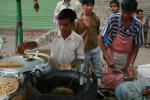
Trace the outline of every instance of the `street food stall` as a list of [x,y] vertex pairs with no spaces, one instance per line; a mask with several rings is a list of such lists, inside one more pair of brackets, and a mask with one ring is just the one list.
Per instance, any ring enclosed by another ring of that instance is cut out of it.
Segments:
[[[53,67],[50,56],[49,55],[36,51],[38,52],[26,53],[23,55],[17,55],[17,54],[12,56],[6,57],[0,60],[0,100],[67,100],[80,100],[97,100],[97,94],[98,92],[99,99],[105,98],[106,94],[108,97],[111,93],[113,95],[110,95],[115,97],[115,95],[111,92],[115,92],[114,91],[107,89],[103,89],[97,90],[97,81],[94,80],[94,77],[91,78],[77,71],[73,70],[59,70],[55,69],[54,71],[49,71]],[[21,44],[23,43],[23,38],[22,19],[21,0],[16,0],[16,14],[17,12],[16,21],[16,47]],[[146,76],[150,76],[148,70],[149,72],[149,65],[145,65],[147,66],[145,68],[144,65],[138,68],[139,75],[138,79],[139,79],[147,85],[145,86],[149,86],[149,81],[150,83],[149,77]],[[1,37],[0,40],[0,51],[4,43]],[[143,74],[146,70],[147,73]],[[133,80],[129,80],[127,81],[131,81]]]
[[[49,55],[43,53],[36,51],[38,52],[30,52],[26,53],[23,55],[16,55],[5,57],[0,60],[0,100],[43,100],[44,97],[44,100],[65,100],[66,98],[70,98],[67,100],[87,100],[96,99],[96,82],[92,81],[85,75],[77,71],[71,70],[56,70],[53,72],[46,72],[52,68],[48,66],[37,66],[43,64],[49,64],[50,59]],[[23,38],[22,19],[21,0],[16,0],[16,47],[21,44],[23,43]]]

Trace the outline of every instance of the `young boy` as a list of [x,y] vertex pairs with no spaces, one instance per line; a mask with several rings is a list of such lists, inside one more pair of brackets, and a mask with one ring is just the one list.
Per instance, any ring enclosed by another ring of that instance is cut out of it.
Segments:
[[36,41],[26,42],[24,43],[17,48],[18,52],[18,53],[23,54],[25,49],[33,49],[40,46],[46,45],[47,43],[51,43],[50,54],[51,58],[55,60],[60,67],[65,64],[69,66],[68,67],[67,69],[71,69],[76,66],[73,64],[79,64],[83,61],[84,57],[83,42],[82,37],[73,31],[72,28],[74,24],[74,20],[76,19],[76,15],[74,11],[70,9],[64,9],[59,13],[58,18],[59,30],[55,31],[50,31],[43,36],[42,36],[38,39],[34,40]]
[[[114,14],[110,16],[101,33],[100,35],[99,33],[99,43],[105,57],[107,65],[110,67],[114,67],[117,69],[122,70],[126,75],[127,73],[127,69],[129,68],[133,68],[134,63],[137,55],[138,53],[140,43],[141,44],[143,44],[144,40],[142,30],[142,26],[141,22],[134,17],[135,11],[136,13],[137,5],[138,5],[136,0],[123,0],[121,4],[121,14],[119,13]],[[111,42],[109,48],[108,46],[108,50],[104,44],[104,41],[102,41],[104,36],[109,36],[111,40],[109,41]]]
[[144,13],[142,9],[137,9],[136,14],[136,18],[140,20],[142,23],[143,25],[144,23]]
[[[113,13],[111,14],[119,13],[120,8],[120,4],[118,0],[111,0],[109,4],[110,8],[110,11]],[[106,35],[103,39],[104,42],[106,46],[109,46],[110,44],[110,38],[107,36]]]
[[111,0],[109,4],[110,8],[110,11],[113,13],[119,13],[120,8],[120,4],[118,0],[112,0],[112,2]]
[[84,70],[83,70],[86,75],[88,72],[89,66],[92,65],[94,69],[94,72],[98,79],[102,78],[101,77],[102,69],[102,64],[100,58],[100,49],[97,42],[97,37],[99,32],[100,22],[98,15],[97,17],[96,15],[93,11],[94,6],[95,2],[94,0],[82,0],[83,13],[81,15],[76,21],[75,24],[75,31],[83,37],[84,43],[85,60],[84,65]]

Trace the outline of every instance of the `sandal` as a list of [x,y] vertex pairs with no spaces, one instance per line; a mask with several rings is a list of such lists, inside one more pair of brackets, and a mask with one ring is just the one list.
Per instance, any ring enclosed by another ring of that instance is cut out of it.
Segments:
[[145,48],[150,48],[150,43],[146,43],[145,46]]

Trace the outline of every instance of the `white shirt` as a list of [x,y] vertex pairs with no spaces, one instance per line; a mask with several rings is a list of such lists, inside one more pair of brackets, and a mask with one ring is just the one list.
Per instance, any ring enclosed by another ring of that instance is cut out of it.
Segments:
[[50,53],[51,57],[55,59],[56,60],[58,64],[71,64],[72,61],[77,57],[79,59],[84,59],[84,52],[83,41],[82,37],[73,31],[72,32],[69,36],[69,37],[64,40],[64,38],[62,36],[60,31],[49,31],[49,32],[45,34],[45,35],[40,38],[35,40],[38,45],[38,46],[42,46],[45,45],[50,42],[51,44]]
[[75,11],[78,17],[81,15],[82,11],[82,6],[80,2],[76,0],[70,0],[70,2],[66,4],[64,1],[65,0],[62,0],[58,2],[56,7],[54,11],[54,23],[58,24],[57,23],[57,17],[60,11],[67,8],[71,9]]

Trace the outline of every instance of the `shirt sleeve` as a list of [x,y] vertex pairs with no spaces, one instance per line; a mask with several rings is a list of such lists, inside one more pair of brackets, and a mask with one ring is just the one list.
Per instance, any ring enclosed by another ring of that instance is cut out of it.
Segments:
[[95,16],[96,18],[97,30],[98,34],[97,32],[98,35],[100,28],[100,18],[97,16]]
[[103,28],[102,27],[102,31],[99,33],[103,36],[108,35],[111,30],[113,25],[111,24],[113,24],[112,17],[111,15],[106,22]]
[[75,24],[74,29],[77,34],[81,35],[82,34],[82,30],[80,29],[82,24],[81,25],[81,20],[80,19],[76,19],[75,22]]
[[134,28],[136,28],[135,39],[135,44],[143,44],[144,42],[144,37],[143,28],[142,24],[139,25]]
[[57,19],[58,21],[57,17],[58,19],[58,15],[60,11],[61,3],[59,1],[58,4],[57,4],[55,9],[54,12],[53,22],[56,24],[57,24]]
[[81,38],[78,46],[76,50],[76,54],[78,59],[84,59],[85,58],[84,53],[84,52],[83,39]]
[[82,6],[80,2],[78,2],[76,6],[76,13],[78,18],[81,16],[82,12]]
[[51,41],[55,38],[56,34],[56,31],[48,31],[48,32],[39,38],[34,41],[38,44],[38,47],[43,46],[47,44],[53,42]]

